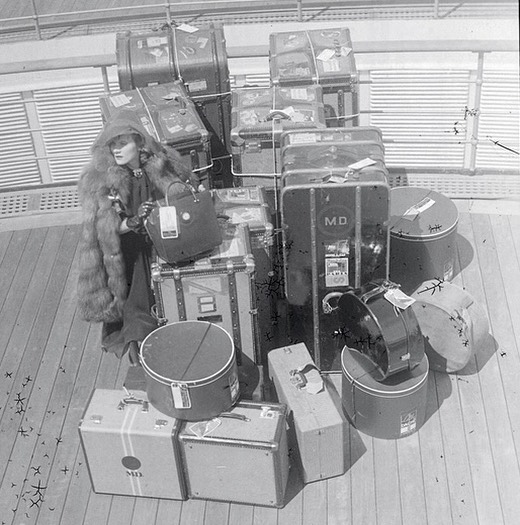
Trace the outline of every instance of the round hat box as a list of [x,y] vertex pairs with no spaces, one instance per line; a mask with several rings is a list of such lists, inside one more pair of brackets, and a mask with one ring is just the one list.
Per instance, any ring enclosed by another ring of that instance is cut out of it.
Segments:
[[424,339],[425,351],[428,355],[430,369],[442,372],[456,372],[464,368],[478,349],[483,343],[489,332],[489,323],[484,309],[471,295],[461,288],[449,282],[437,280],[431,280],[423,282],[412,295],[416,302],[411,306],[418,320]]
[[375,366],[372,373],[372,378],[382,381],[394,374],[416,367],[421,363],[424,355],[424,340],[416,316],[410,307],[403,309],[397,307],[387,299],[387,292],[398,291],[398,286],[390,281],[375,280],[359,288],[343,294],[339,298],[336,311],[344,344],[348,347],[366,355]]
[[456,256],[456,235],[458,220],[458,211],[455,205],[448,197],[429,189],[414,187],[397,187],[390,190],[390,254],[389,275],[391,280],[401,285],[404,292],[411,294],[421,282],[435,278],[449,280],[453,279]]
[[146,389],[149,402],[162,413],[183,420],[194,421],[210,419],[231,408],[238,398],[239,392],[238,370],[236,362],[234,345],[231,337],[226,330],[215,324],[203,321],[183,321],[164,325],[155,330],[146,337],[140,349],[140,360],[146,375]]
[[374,378],[374,365],[365,355],[346,346],[342,352],[342,402],[346,413],[355,427],[362,432],[377,438],[388,439],[395,439],[404,437],[417,431],[423,425],[426,415],[428,373],[429,369],[427,355],[423,356],[421,363],[415,368],[391,376],[381,383]]

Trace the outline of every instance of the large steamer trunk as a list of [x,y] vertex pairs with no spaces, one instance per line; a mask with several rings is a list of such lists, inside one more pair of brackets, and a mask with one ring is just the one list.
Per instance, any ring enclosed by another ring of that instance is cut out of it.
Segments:
[[231,135],[233,164],[232,169],[237,186],[265,186],[270,194],[271,206],[276,206],[274,194],[278,186],[278,179],[281,171],[280,158],[280,138],[283,131],[292,129],[325,128],[325,119],[320,86],[303,86],[292,88],[282,87],[260,88],[243,88],[235,90],[232,97],[232,128]]
[[156,303],[156,313],[160,324],[189,320],[206,321],[220,325],[231,334],[237,353],[237,361],[239,365],[250,363],[260,363],[258,316],[255,286],[255,262],[252,255],[247,225],[236,225],[228,223],[222,227],[223,243],[206,257],[201,258],[192,263],[183,265],[170,265],[159,259],[152,263],[152,280]]
[[327,119],[330,127],[350,125],[358,123],[358,78],[349,29],[344,27],[276,33],[270,33],[270,72],[273,85],[298,86],[317,83],[323,87],[323,101],[326,107]]
[[92,394],[79,425],[79,433],[89,472],[93,489],[97,493],[183,500],[187,498],[178,440],[180,421],[165,415],[149,404],[144,394],[141,398],[132,397],[119,390],[95,389]]
[[339,355],[342,347],[338,319],[327,310],[327,299],[330,295],[348,291],[374,279],[386,279],[388,275],[388,255],[389,239],[388,228],[390,188],[385,181],[360,181],[353,180],[342,183],[304,184],[284,187],[281,194],[286,296],[291,309],[292,336],[306,342],[318,367],[323,370],[340,370]]
[[179,439],[189,497],[275,507],[283,507],[289,471],[289,461],[286,428],[286,405],[274,403],[258,403],[241,401],[227,414],[222,414],[213,420],[184,424],[179,435]]
[[230,150],[229,139],[230,135],[230,83],[225,38],[222,25],[214,24],[199,28],[183,24],[156,32],[134,33],[127,31],[116,36],[116,52],[120,89],[127,90],[179,80],[183,81],[191,98],[195,102],[205,126],[212,132],[212,154],[215,158],[228,155]]
[[121,110],[131,110],[137,114],[148,133],[162,143],[174,147],[189,163],[193,171],[204,177],[212,164],[210,145],[210,136],[203,124],[194,105],[181,82],[174,82],[166,84],[146,87],[124,92],[101,96],[99,100],[104,120],[107,120]]

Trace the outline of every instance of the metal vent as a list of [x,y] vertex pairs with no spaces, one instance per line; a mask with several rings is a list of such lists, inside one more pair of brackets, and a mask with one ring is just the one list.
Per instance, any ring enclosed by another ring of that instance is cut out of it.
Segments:
[[15,215],[27,211],[28,207],[29,200],[29,196],[25,194],[4,194],[0,196],[0,215],[6,216],[7,215]]
[[42,193],[40,197],[39,210],[42,211],[63,210],[68,209],[76,209],[80,207],[77,190],[74,186],[74,188],[61,189]]

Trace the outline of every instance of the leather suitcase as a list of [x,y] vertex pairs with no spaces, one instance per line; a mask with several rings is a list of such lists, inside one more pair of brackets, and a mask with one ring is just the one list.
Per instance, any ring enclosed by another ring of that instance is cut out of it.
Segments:
[[174,147],[181,155],[186,157],[190,163],[193,171],[200,174],[205,174],[212,165],[210,142],[210,135],[204,126],[194,105],[181,82],[173,82],[166,84],[146,87],[124,92],[101,96],[99,100],[103,118],[107,120],[119,110],[132,110],[137,113],[146,130],[161,143]]
[[152,263],[151,273],[156,302],[155,311],[160,324],[189,320],[207,321],[221,325],[232,337],[237,353],[237,361],[238,365],[248,362],[260,363],[258,318],[255,285],[255,262],[252,253],[247,226],[224,223],[222,227],[223,243],[207,256],[185,265],[170,265],[159,259]]
[[[347,422],[342,412],[340,397],[329,384],[327,379],[321,377],[304,343],[281,347],[273,350],[268,354],[269,374],[274,386],[278,401],[287,405],[288,409],[289,433],[290,448],[296,451],[304,483],[329,478],[343,474],[346,470],[344,438],[347,434]],[[322,389],[315,393],[322,381]]]
[[318,367],[323,371],[340,370],[341,334],[336,316],[328,311],[327,298],[378,278],[384,279],[388,278],[388,258],[389,238],[388,229],[390,188],[385,181],[357,180],[353,179],[340,183],[301,184],[284,186],[281,191],[283,244],[285,269],[285,291],[290,310],[291,335],[295,342],[305,342]]
[[358,125],[358,77],[349,29],[345,27],[275,33],[270,34],[270,53],[269,60],[271,81],[275,85],[295,86],[311,84],[320,84],[323,89],[323,101],[328,113],[329,127],[352,125]]
[[286,427],[286,405],[271,403],[260,403],[241,401],[230,412],[208,421],[182,424],[179,439],[189,498],[216,500],[275,507],[283,507],[285,491],[288,479],[289,463]]
[[186,499],[186,492],[179,452],[178,437],[180,422],[161,413],[148,403],[146,399],[126,396],[123,390],[94,389],[79,426],[79,433],[94,492],[118,495],[141,496],[181,500]]
[[282,87],[260,88],[242,88],[234,90],[232,94],[232,128],[231,133],[232,155],[232,171],[240,186],[265,185],[273,187],[273,175],[280,172],[279,154],[280,138],[283,131],[291,129],[301,129],[321,127],[325,128],[325,119],[320,86],[303,86],[292,88]]
[[175,80],[182,80],[186,87],[189,95],[196,104],[204,124],[212,133],[212,156],[217,158],[229,154],[230,112],[230,83],[225,38],[222,24],[211,24],[205,27],[195,27],[184,24],[159,31],[143,33],[133,33],[129,31],[118,34],[116,38],[116,55],[120,88],[124,91],[146,86],[171,82]]
[[239,224],[247,224],[249,233],[252,252],[255,262],[255,283],[259,326],[263,328],[260,337],[260,344],[262,363],[266,360],[267,352],[274,347],[274,338],[269,327],[277,320],[276,314],[277,310],[276,306],[277,300],[283,296],[281,277],[276,260],[276,249],[271,211],[268,205],[265,188],[250,186],[251,187],[228,188],[213,191],[216,212],[229,216],[230,223]]

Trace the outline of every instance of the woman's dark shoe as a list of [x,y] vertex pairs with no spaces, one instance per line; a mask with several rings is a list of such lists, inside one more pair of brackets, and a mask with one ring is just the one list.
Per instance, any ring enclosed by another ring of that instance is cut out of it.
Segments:
[[130,341],[128,344],[128,353],[131,366],[140,366],[139,355],[139,343],[136,341]]

